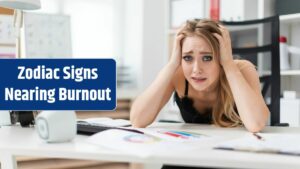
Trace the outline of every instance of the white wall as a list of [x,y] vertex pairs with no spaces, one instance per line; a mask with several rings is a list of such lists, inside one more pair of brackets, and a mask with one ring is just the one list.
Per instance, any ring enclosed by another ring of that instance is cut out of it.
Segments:
[[136,90],[142,92],[154,80],[158,73],[167,62],[166,50],[167,46],[166,40],[165,27],[166,23],[165,18],[165,1],[161,0],[125,0],[123,15],[124,21],[124,27],[122,27],[124,47],[123,50],[123,64],[132,66],[134,72],[137,78],[137,86]]
[[38,10],[28,11],[31,12],[44,13],[48,13],[57,14],[62,12],[61,9],[61,0],[40,0],[41,2],[41,8]]
[[141,78],[140,80],[142,89],[148,86],[154,80],[158,73],[167,62],[168,58],[165,54],[167,49],[166,36],[165,21],[166,23],[165,14],[165,9],[166,9],[165,5],[166,3],[162,0],[144,0],[143,9],[143,29],[142,52],[141,69],[142,71],[140,76]]
[[71,16],[71,26],[72,46],[72,50],[73,56],[69,57],[82,58],[114,58],[116,53],[114,51],[114,39],[114,20],[114,8],[115,2],[122,2],[117,0],[41,0],[41,9],[34,11],[29,11],[32,12],[52,14],[63,14]]
[[165,0],[50,0],[42,0],[42,9],[35,12],[43,13],[62,14],[71,15],[72,49],[73,57],[78,58],[91,58],[112,57],[116,59],[118,65],[122,64],[126,66],[131,66],[134,78],[137,82],[136,90],[143,91],[154,80],[158,73],[166,63],[168,59],[166,53],[167,46],[166,33],[166,21],[165,16],[166,4]]
[[119,33],[121,33],[123,39],[118,39],[123,42],[118,50],[122,50],[119,56],[119,64],[122,64],[126,66],[130,66],[131,70],[130,69],[132,80],[134,80],[133,85],[134,89],[139,88],[139,72],[142,71],[140,66],[142,61],[141,61],[143,56],[142,51],[143,41],[143,36],[142,31],[143,27],[142,22],[143,24],[143,1],[139,0],[124,0],[123,13],[119,13],[123,16],[118,17],[122,20],[123,25],[119,25]]
[[65,0],[63,2],[63,13],[71,16],[71,25],[73,53],[73,57],[78,58],[110,58],[114,57],[113,54],[113,38],[114,34],[113,29],[113,0]]

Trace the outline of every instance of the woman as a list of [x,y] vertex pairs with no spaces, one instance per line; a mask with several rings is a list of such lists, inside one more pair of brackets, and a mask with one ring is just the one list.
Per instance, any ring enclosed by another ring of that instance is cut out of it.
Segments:
[[269,111],[261,94],[259,78],[254,65],[247,61],[243,60],[234,60],[232,55],[231,40],[228,30],[220,24],[211,20],[193,20],[187,22],[179,31],[176,36],[172,55],[167,65],[163,68],[154,81],[134,102],[131,109],[130,118],[134,127],[145,127],[152,123],[161,109],[168,101],[174,91],[175,100],[179,107],[182,116],[185,122],[194,123],[204,123],[213,124],[223,127],[232,127],[244,125],[249,132],[257,132],[263,129],[269,116]]

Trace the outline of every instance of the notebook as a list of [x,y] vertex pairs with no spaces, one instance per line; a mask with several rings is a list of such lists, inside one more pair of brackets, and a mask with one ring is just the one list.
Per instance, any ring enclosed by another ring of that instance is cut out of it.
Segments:
[[260,133],[256,135],[250,134],[250,133],[244,136],[244,137],[224,142],[214,147],[216,149],[230,150],[237,151],[255,152],[266,153],[275,153],[279,154],[296,155],[300,155],[300,134],[283,134],[263,133],[265,134]]

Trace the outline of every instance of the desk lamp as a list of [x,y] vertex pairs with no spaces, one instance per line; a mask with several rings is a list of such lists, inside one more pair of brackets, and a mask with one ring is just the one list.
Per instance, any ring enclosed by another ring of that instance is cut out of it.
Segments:
[[[20,38],[20,33],[22,26],[23,22],[23,15],[22,10],[31,10],[40,9],[41,5],[40,0],[0,0],[0,6],[3,7],[7,8],[14,9],[14,23],[16,38],[16,58],[20,58],[21,57]],[[14,112],[11,114],[7,110],[8,115],[7,118],[14,116],[17,116],[19,121],[21,122],[21,125],[29,125],[33,119],[33,112],[31,111]],[[7,119],[12,123],[14,122],[11,119]],[[5,112],[4,111],[1,116],[5,116]],[[3,123],[7,125],[7,122]]]

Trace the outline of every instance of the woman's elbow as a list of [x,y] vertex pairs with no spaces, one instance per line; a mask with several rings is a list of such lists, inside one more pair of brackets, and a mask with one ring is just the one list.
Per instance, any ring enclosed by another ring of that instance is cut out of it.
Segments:
[[137,120],[130,120],[131,122],[132,127],[137,128],[144,128],[148,126],[142,123]]
[[268,108],[266,107],[263,111],[263,116],[260,116],[262,117],[256,120],[254,121],[256,122],[251,122],[250,124],[246,125],[245,126],[249,132],[253,132],[253,133],[262,131],[265,127],[269,118],[270,118],[270,113]]
[[143,123],[137,112],[135,110],[131,110],[130,113],[130,120],[132,127],[139,128],[144,128],[148,125],[144,123]]
[[266,116],[261,119],[254,122],[249,123],[251,124],[245,125],[246,129],[250,132],[257,133],[255,132],[259,132],[261,131],[265,128],[267,121],[268,118]]
[[154,109],[145,108],[145,106],[136,106],[134,103],[131,107],[130,114],[130,121],[133,127],[140,128],[144,128],[151,124],[155,119],[157,113],[152,110]]
[[265,127],[266,125],[267,124],[263,123],[258,122],[258,123],[250,125],[245,125],[246,129],[250,132],[255,133],[262,131]]

